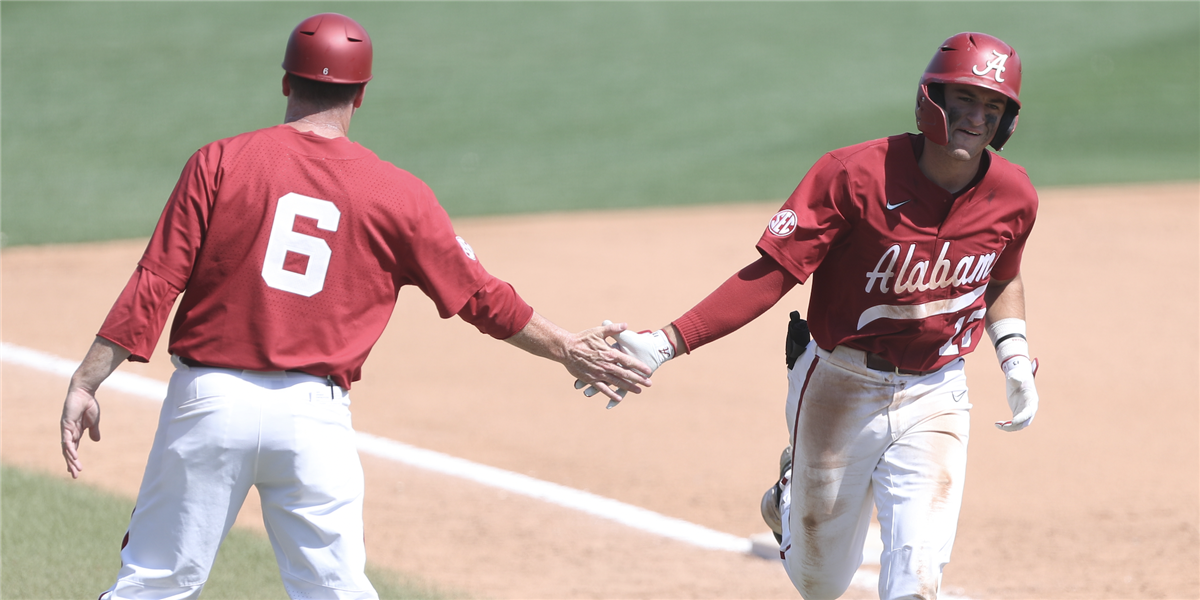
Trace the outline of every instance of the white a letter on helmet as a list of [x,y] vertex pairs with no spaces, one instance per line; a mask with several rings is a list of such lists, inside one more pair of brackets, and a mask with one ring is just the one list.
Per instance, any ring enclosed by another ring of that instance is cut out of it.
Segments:
[[1009,55],[1000,53],[994,50],[992,52],[996,57],[985,64],[982,69],[977,66],[972,68],[972,72],[978,76],[986,76],[990,71],[995,70],[994,78],[996,82],[1000,83],[1004,82],[1002,75],[1006,68],[1005,64]]

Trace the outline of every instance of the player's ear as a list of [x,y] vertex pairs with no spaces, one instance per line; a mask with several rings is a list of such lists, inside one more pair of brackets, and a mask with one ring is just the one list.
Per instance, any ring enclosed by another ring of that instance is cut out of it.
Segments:
[[287,74],[285,73],[282,79],[282,92],[285,97],[289,97],[291,92],[290,86]]
[[353,105],[355,109],[360,108],[364,98],[365,93],[366,83],[363,83],[356,94]]

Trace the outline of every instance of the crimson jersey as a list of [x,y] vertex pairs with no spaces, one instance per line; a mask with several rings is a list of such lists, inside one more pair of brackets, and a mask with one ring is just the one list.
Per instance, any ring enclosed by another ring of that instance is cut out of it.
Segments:
[[[98,334],[132,351],[134,360],[148,359],[176,295],[185,290],[170,332],[169,352],[207,365],[260,371],[297,370],[331,378],[343,387],[360,378],[361,366],[390,318],[400,287],[415,284],[434,302],[441,317],[448,318],[473,303],[493,312],[490,333],[502,337],[518,332],[533,312],[509,287],[487,273],[466,243],[456,235],[447,215],[425,183],[346,138],[328,139],[281,125],[214,142],[197,151],[186,165],[134,275]],[[491,296],[491,304],[474,296],[499,288],[508,292]]]
[[770,222],[757,247],[803,283],[812,275],[808,320],[814,340],[826,350],[842,345],[880,354],[902,369],[934,370],[973,350],[984,337],[985,290],[989,279],[1005,281],[1018,275],[1023,248],[1035,220],[1038,196],[1023,169],[988,151],[984,156],[985,174],[959,195],[949,193],[925,177],[916,162],[925,139],[921,135],[903,134],[844,148],[822,156]]

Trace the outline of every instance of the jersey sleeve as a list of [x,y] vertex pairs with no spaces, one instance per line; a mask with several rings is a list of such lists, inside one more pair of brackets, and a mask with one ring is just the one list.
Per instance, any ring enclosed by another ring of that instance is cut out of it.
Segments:
[[406,231],[396,238],[405,246],[397,250],[397,254],[405,257],[404,278],[416,285],[433,301],[441,318],[449,318],[459,313],[465,305],[492,277],[482,265],[469,244],[455,232],[449,217],[429,188],[421,182],[414,184],[413,213],[407,216],[403,227]]
[[185,165],[178,181],[161,215],[158,223],[139,265],[164,279],[179,290],[185,290],[207,231],[217,176],[210,164],[216,165],[216,160],[207,153],[219,151],[214,144],[195,152]]
[[458,313],[461,318],[476,327],[481,332],[501,340],[507,339],[520,331],[528,324],[533,315],[533,308],[524,301],[510,284],[492,276],[487,283],[472,296]]
[[114,304],[97,334],[130,351],[129,361],[147,362],[152,354],[176,298],[186,287],[206,231],[211,206],[214,175],[209,168],[205,148],[193,154],[185,165],[174,189],[166,204],[150,240],[137,268]]
[[1015,182],[1013,194],[1014,200],[1011,204],[1020,207],[1006,220],[1014,229],[1013,239],[1006,246],[998,258],[990,274],[991,278],[1000,281],[1009,281],[1019,274],[1023,252],[1035,222],[1038,203],[1036,191],[1022,168],[1017,167],[1013,170],[1019,173],[1019,177],[1014,175],[1011,179]]
[[998,257],[997,261],[990,274],[990,278],[999,281],[1007,281],[1012,279],[1020,273],[1020,268],[1024,247],[1029,236],[1030,230],[1026,230],[1022,235],[1006,246],[1002,254]]
[[137,362],[148,362],[160,337],[173,304],[181,290],[140,265],[134,272],[108,314],[97,335],[117,344],[131,353],[129,360]]
[[830,248],[848,234],[854,213],[847,170],[833,154],[827,154],[817,161],[781,208],[772,218],[757,245],[759,252],[771,258],[800,282],[804,282],[817,268],[828,253]]

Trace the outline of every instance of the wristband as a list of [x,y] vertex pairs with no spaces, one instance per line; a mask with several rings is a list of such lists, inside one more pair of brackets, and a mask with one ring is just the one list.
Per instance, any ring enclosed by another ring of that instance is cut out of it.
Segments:
[[1002,366],[1010,359],[1017,356],[1029,357],[1029,346],[1025,335],[1026,331],[1026,324],[1023,319],[1015,318],[1005,318],[997,321],[987,326],[986,330],[995,347],[998,360]]

